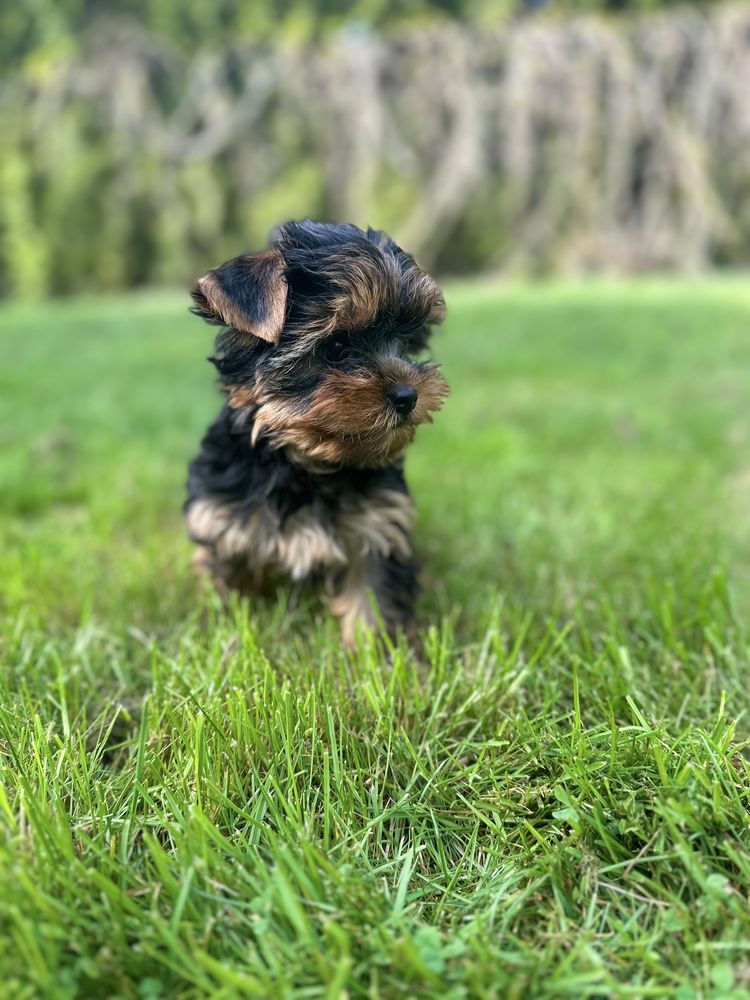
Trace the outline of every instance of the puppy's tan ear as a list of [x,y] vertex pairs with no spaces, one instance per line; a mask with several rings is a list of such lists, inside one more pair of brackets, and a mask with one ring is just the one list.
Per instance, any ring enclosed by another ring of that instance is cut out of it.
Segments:
[[285,319],[287,296],[287,284],[284,272],[284,263],[278,251],[272,250],[254,255],[237,257],[214,269],[198,280],[192,294],[196,305],[192,311],[211,323],[228,326],[274,344],[278,343]]

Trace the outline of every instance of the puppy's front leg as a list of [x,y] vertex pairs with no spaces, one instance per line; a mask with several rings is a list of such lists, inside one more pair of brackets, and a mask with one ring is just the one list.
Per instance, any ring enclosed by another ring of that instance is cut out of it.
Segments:
[[345,569],[328,580],[330,610],[340,619],[344,644],[350,648],[354,645],[358,629],[362,627],[372,629],[377,628],[379,615],[389,634],[393,636],[402,628],[409,637],[413,631],[413,607],[419,588],[414,559],[409,556],[392,554],[387,556],[369,555],[353,559]]

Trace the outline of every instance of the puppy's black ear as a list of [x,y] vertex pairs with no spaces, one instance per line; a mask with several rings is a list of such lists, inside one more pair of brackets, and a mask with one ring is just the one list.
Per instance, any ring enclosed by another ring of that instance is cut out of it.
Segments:
[[237,257],[214,269],[198,280],[192,294],[196,304],[193,312],[212,323],[231,327],[238,331],[250,334],[272,344],[278,343],[285,319],[287,295],[287,283],[284,272],[284,263],[278,251],[272,250],[254,255]]

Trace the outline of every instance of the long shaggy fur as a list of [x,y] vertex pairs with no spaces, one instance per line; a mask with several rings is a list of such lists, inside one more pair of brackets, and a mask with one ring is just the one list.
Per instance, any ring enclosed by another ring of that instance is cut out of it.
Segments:
[[279,226],[266,252],[235,258],[199,279],[193,293],[196,315],[225,328],[217,339],[214,362],[227,400],[190,467],[186,515],[190,536],[199,546],[195,565],[213,575],[220,588],[256,592],[285,576],[294,581],[322,578],[332,611],[341,619],[345,640],[352,641],[358,622],[375,623],[378,613],[390,629],[410,624],[417,583],[409,535],[414,512],[404,478],[402,456],[420,424],[431,421],[449,391],[435,364],[422,360],[432,325],[442,320],[446,308],[439,286],[383,232],[306,222]]

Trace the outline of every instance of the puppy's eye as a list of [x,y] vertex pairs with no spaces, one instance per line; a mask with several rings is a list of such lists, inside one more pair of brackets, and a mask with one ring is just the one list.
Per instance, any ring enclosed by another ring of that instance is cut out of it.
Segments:
[[350,348],[350,336],[344,332],[335,333],[326,341],[325,348],[325,355],[327,360],[331,363],[336,363],[344,359]]

